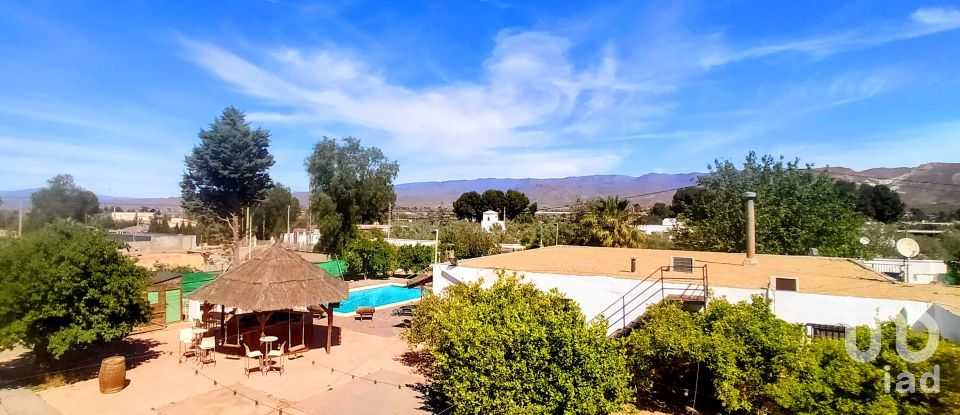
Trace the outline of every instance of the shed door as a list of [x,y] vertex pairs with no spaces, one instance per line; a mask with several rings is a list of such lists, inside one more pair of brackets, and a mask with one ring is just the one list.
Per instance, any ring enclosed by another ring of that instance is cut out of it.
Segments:
[[166,307],[165,309],[166,313],[165,320],[167,323],[179,321],[181,320],[181,310],[182,306],[181,299],[181,294],[180,290],[169,290],[165,292],[165,301]]

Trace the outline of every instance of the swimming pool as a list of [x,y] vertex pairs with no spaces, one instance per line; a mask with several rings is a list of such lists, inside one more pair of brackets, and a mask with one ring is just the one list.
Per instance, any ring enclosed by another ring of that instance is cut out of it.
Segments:
[[378,307],[404,302],[420,298],[421,294],[421,288],[407,288],[402,286],[392,285],[381,286],[351,291],[347,300],[341,302],[339,307],[335,307],[334,311],[338,313],[354,313],[357,307],[371,306]]

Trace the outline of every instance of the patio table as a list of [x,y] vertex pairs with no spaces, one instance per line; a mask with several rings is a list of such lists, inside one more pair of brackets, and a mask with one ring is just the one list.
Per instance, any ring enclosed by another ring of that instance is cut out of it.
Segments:
[[[259,339],[260,342],[265,344],[265,349],[263,352],[264,357],[266,358],[268,353],[272,348],[272,343],[278,340],[278,337],[274,336],[264,336]],[[267,364],[266,359],[264,359],[264,364]]]

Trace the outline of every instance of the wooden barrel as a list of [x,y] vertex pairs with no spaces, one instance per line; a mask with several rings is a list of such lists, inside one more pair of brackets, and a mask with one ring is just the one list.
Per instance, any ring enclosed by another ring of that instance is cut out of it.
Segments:
[[122,356],[114,356],[103,359],[100,367],[99,378],[99,384],[100,392],[105,394],[118,392],[124,388],[125,384],[125,376],[126,372],[125,363],[125,358]]

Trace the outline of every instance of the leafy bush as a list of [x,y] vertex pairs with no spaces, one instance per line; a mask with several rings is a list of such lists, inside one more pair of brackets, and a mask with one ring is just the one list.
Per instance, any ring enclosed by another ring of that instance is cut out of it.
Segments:
[[121,340],[139,323],[146,322],[149,317],[149,307],[142,293],[149,282],[150,273],[119,252],[121,245],[101,232],[76,223],[60,220],[19,240],[0,240],[0,321],[0,349],[9,349],[20,343],[34,350],[42,361],[59,358],[69,351],[78,350],[95,343]]
[[578,306],[555,290],[543,292],[514,275],[507,276],[502,274],[490,288],[482,288],[483,282],[452,285],[441,296],[428,295],[421,301],[410,328],[405,334],[412,347],[422,343],[433,358],[433,366],[429,374],[432,389],[448,400],[456,409],[456,414],[603,414],[618,410],[628,395],[626,363],[618,342],[605,337],[606,323],[587,324]]
[[[698,388],[700,405],[714,406],[726,412],[754,412],[824,414],[948,413],[956,410],[960,396],[960,347],[942,339],[936,352],[928,361],[910,363],[900,358],[895,349],[895,324],[888,321],[881,326],[882,336],[881,351],[877,359],[868,363],[857,362],[847,355],[843,341],[821,339],[808,342],[801,327],[776,318],[770,310],[768,300],[755,296],[751,303],[730,304],[724,300],[713,300],[704,313],[685,312],[678,302],[667,302],[651,306],[638,326],[627,338],[627,353],[637,391],[690,404],[690,392]],[[886,393],[884,381],[885,373],[889,373],[895,385],[899,373],[907,371],[918,377],[923,373],[932,372],[934,365],[939,365],[941,378],[940,393]],[[910,331],[907,341],[911,350],[923,349],[927,334]],[[869,346],[868,330],[864,327],[857,330],[860,351]]]
[[453,222],[446,226],[440,229],[439,237],[441,246],[440,250],[453,249],[457,258],[471,258],[494,254],[498,251],[496,240],[493,234],[483,231],[479,223],[461,220]]
[[385,241],[381,235],[361,233],[348,241],[343,252],[343,259],[347,262],[349,272],[355,275],[371,276],[389,274],[394,270],[395,256],[394,247]]
[[404,245],[396,248],[396,267],[410,273],[419,273],[429,268],[434,259],[434,248],[430,246],[419,245],[411,246]]
[[770,311],[769,300],[754,296],[752,302],[731,304],[722,299],[713,300],[705,313],[687,313],[678,302],[668,301],[650,307],[641,324],[627,339],[628,351],[638,389],[674,395],[699,389],[710,394],[711,388],[696,384],[696,371],[699,366],[703,379],[712,379],[712,394],[726,411],[758,410],[767,400],[766,391],[784,373],[791,373],[798,363],[796,357],[806,339],[801,327],[779,319]]

